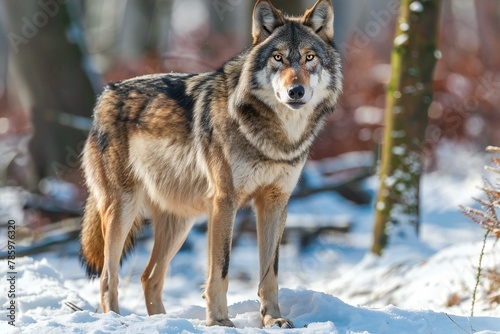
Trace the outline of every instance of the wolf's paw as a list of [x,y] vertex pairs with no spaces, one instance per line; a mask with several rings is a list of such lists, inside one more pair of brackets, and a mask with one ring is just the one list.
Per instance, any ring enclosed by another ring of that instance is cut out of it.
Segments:
[[293,323],[289,320],[285,318],[276,318],[266,317],[264,321],[264,327],[270,327],[277,326],[281,328],[294,328]]
[[208,320],[207,318],[206,325],[209,326],[218,326],[231,327],[235,327],[235,326],[232,321],[228,320],[230,319],[212,320]]

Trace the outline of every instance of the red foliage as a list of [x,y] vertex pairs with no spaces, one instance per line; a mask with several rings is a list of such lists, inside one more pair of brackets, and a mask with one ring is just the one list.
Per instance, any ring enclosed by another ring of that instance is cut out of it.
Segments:
[[[497,17],[499,6],[494,0],[476,1],[476,17],[468,17],[469,21],[452,13],[452,2],[448,0],[443,2],[439,40],[439,48],[443,55],[436,68],[434,102],[429,111],[429,124],[426,136],[426,150],[432,155],[434,146],[443,138],[456,141],[469,141],[484,146],[488,143],[496,146],[500,144],[500,116],[498,109],[500,102],[500,57],[499,51],[500,41],[496,37],[500,27]],[[385,104],[385,85],[390,76],[390,51],[394,34],[396,17],[393,17],[393,22],[381,30],[379,34],[365,43],[359,43],[364,37],[360,31],[354,33],[344,53],[344,91],[339,107],[328,121],[326,128],[315,145],[313,158],[317,159],[355,150],[369,150],[378,146],[382,137],[383,118],[381,114]],[[476,27],[470,23],[476,21]]]

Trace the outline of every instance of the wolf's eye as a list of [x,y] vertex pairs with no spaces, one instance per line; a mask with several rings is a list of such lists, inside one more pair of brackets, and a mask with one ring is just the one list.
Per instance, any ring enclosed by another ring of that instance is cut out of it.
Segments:
[[306,54],[306,61],[308,61],[308,62],[313,60],[315,57],[316,56],[312,54],[308,54],[307,56]]
[[283,58],[282,55],[277,54],[273,56],[274,60],[279,61],[277,62],[282,62]]

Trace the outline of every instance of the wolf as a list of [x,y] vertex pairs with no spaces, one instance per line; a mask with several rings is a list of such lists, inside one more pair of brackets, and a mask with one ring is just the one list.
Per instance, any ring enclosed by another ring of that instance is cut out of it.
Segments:
[[100,276],[101,303],[103,312],[119,312],[118,297],[118,272],[121,261],[132,248],[135,236],[144,219],[151,220],[154,232],[154,244],[150,259],[141,278],[148,315],[166,313],[161,297],[167,266],[185,240],[195,217],[208,215],[208,273],[203,296],[206,300],[206,325],[234,326],[228,316],[227,298],[228,276],[234,217],[238,209],[250,202],[256,210],[260,273],[258,292],[261,302],[260,313],[263,326],[293,327],[291,320],[282,317],[278,302],[278,266],[280,242],[285,225],[288,202],[301,173],[314,139],[322,127],[325,117],[335,109],[342,87],[341,61],[334,44],[334,12],[330,0],[320,0],[300,17],[287,17],[267,0],[258,0],[254,6],[252,26],[253,45],[213,72],[205,73],[148,75],[108,84],[96,103],[93,124],[82,154],[82,165],[89,193],[86,203],[81,232],[81,257],[90,277]]

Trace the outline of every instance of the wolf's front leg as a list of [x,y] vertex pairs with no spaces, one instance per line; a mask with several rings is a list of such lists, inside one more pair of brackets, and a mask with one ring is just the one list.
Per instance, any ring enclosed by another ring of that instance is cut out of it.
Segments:
[[229,320],[226,294],[228,289],[228,274],[232,237],[233,222],[236,210],[236,206],[233,200],[230,196],[224,195],[214,199],[213,204],[208,223],[208,254],[209,258],[208,269],[208,277],[204,297],[207,303],[207,317],[206,322],[207,326],[212,326],[216,325],[234,327],[234,324]]
[[287,212],[287,206],[290,194],[283,193],[280,189],[273,187],[269,187],[262,191],[255,199],[255,207],[257,214],[257,229],[260,263],[260,281],[258,293],[261,300],[261,307],[260,311],[263,324],[266,327],[278,326],[282,328],[294,328],[291,321],[282,317],[280,311],[278,303],[278,275],[279,247],[286,220]]

